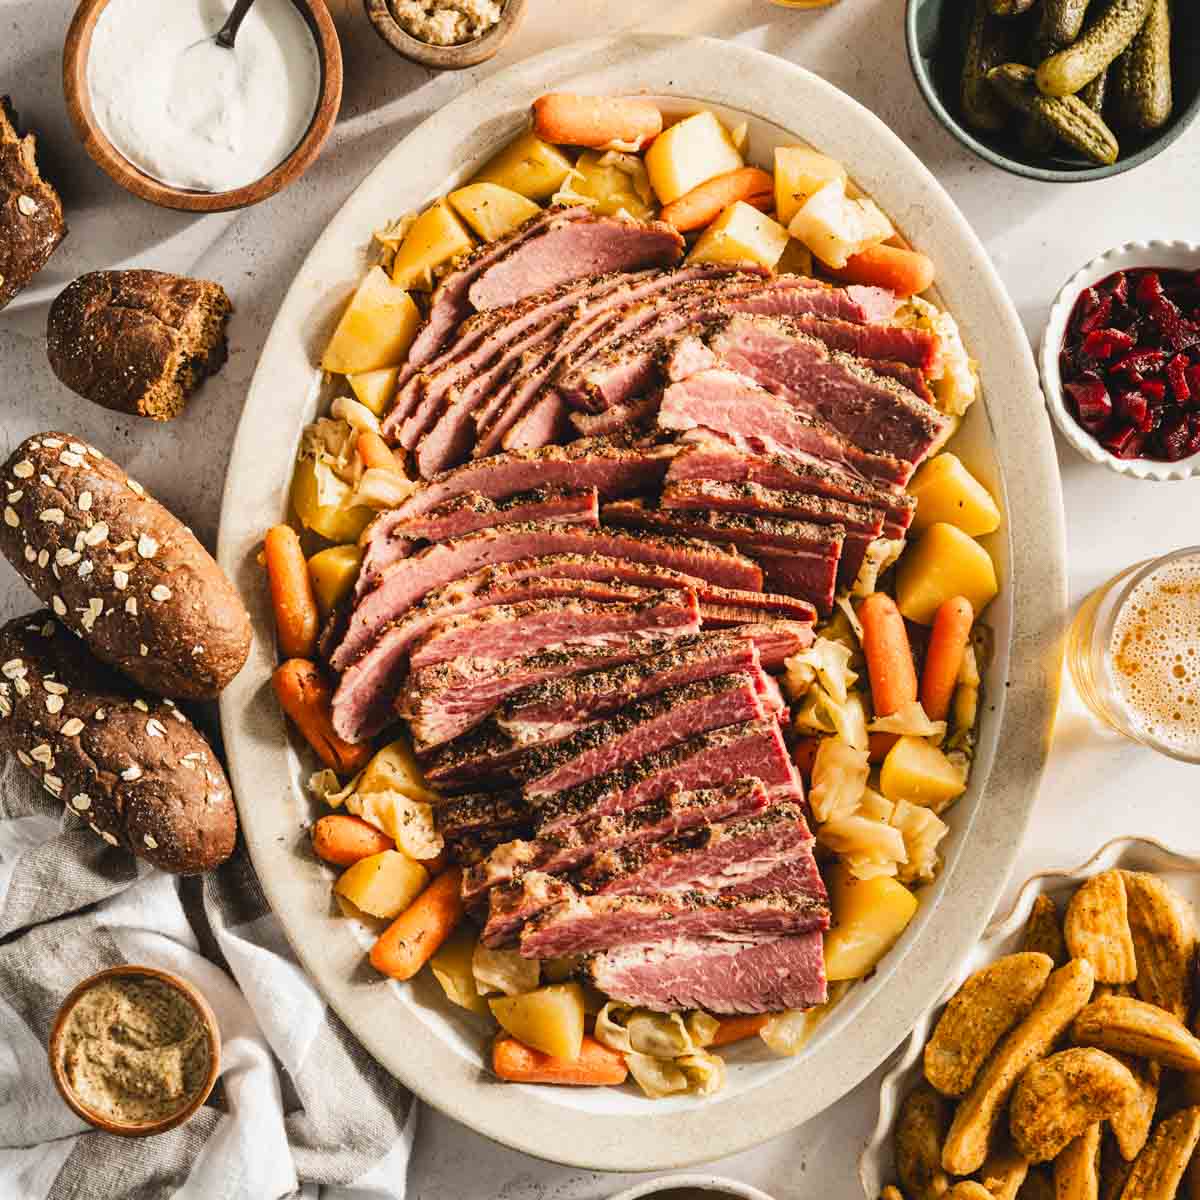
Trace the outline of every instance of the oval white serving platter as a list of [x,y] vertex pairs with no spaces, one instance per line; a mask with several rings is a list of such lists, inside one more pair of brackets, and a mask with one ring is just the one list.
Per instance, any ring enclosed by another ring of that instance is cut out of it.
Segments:
[[[853,1087],[897,1046],[983,928],[1007,876],[1041,776],[1057,696],[1061,631],[1066,604],[1062,499],[1049,427],[1030,350],[1014,310],[979,242],[937,181],[881,121],[826,82],[772,56],[712,39],[630,36],[581,43],[544,54],[497,74],[432,117],[386,157],[358,188],[311,251],[282,304],[254,377],[232,457],[223,507],[218,557],[247,600],[257,635],[249,662],[221,699],[222,725],[247,845],[265,891],[303,964],[339,1015],[373,1055],[426,1101],[493,1139],[543,1158],[587,1168],[630,1171],[680,1168],[743,1150],[813,1117]],[[269,604],[256,558],[265,528],[285,518],[293,460],[301,429],[316,416],[322,377],[314,365],[344,302],[363,273],[371,230],[456,186],[524,125],[530,101],[546,90],[653,94],[682,110],[708,105],[732,123],[749,122],[750,158],[769,164],[774,145],[804,140],[846,163],[858,184],[884,207],[912,243],[935,257],[941,299],[958,317],[993,408],[973,407],[954,447],[1005,503],[1008,521],[989,543],[1004,582],[987,616],[997,635],[972,786],[954,810],[943,875],[923,894],[919,915],[879,969],[840,1004],[797,1059],[773,1059],[763,1047],[740,1046],[731,1054],[728,1086],[715,1098],[649,1102],[629,1089],[579,1089],[500,1085],[484,1069],[484,1028],[440,999],[435,984],[396,985],[382,981],[364,961],[365,931],[340,916],[330,897],[330,875],[308,851],[306,828],[316,813],[303,785],[313,764],[291,741],[268,684],[275,661]]]
[[1058,902],[1060,914],[1077,886],[1098,873],[1114,868],[1155,873],[1175,888],[1200,912],[1200,856],[1174,851],[1151,839],[1123,838],[1111,840],[1078,868],[1041,872],[1025,882],[1009,912],[995,920],[966,956],[936,1002],[917,1021],[896,1062],[881,1081],[879,1111],[876,1128],[859,1161],[859,1177],[867,1200],[877,1200],[884,1185],[896,1179],[892,1137],[899,1105],[923,1077],[923,1049],[943,1008],[969,974],[1000,957],[1018,951],[1033,904],[1039,895],[1048,894]]

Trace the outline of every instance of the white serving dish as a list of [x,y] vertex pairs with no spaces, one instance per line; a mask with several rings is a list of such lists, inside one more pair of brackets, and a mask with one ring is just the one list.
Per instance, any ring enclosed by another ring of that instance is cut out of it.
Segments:
[[1110,453],[1089,432],[1076,422],[1066,405],[1059,368],[1059,354],[1074,304],[1084,290],[1115,272],[1125,269],[1155,267],[1200,271],[1200,244],[1184,241],[1128,242],[1095,258],[1075,273],[1059,291],[1050,310],[1039,348],[1039,365],[1046,402],[1056,426],[1071,445],[1090,461],[1107,466],[1120,474],[1143,480],[1174,481],[1191,478],[1200,472],[1200,453],[1174,462],[1160,462],[1142,458],[1122,459]]
[[[426,1100],[487,1136],[528,1153],[585,1168],[636,1171],[677,1169],[745,1149],[815,1116],[860,1081],[895,1048],[982,929],[1002,889],[1037,791],[1056,703],[1066,600],[1062,500],[1050,431],[1028,342],[984,250],[936,179],[881,121],[818,77],[769,55],[715,40],[647,35],[595,40],[558,49],[501,72],[438,112],[397,147],[360,186],[312,249],[281,306],[251,387],[231,460],[219,538],[219,559],[247,599],[257,634],[248,664],[221,698],[222,725],[245,838],[266,894],[305,967],[340,1016],[374,1056]],[[316,360],[343,305],[364,269],[371,230],[455,186],[524,125],[530,100],[546,90],[656,94],[678,109],[712,106],[732,123],[748,120],[752,157],[768,162],[773,144],[807,139],[848,164],[858,184],[877,199],[909,239],[937,260],[941,298],[960,319],[987,393],[1005,398],[993,414],[977,403],[964,423],[955,448],[1004,503],[1011,522],[988,540],[1004,585],[988,616],[997,640],[972,787],[954,810],[945,868],[904,937],[871,978],[846,997],[798,1059],[776,1060],[757,1040],[730,1051],[728,1086],[715,1098],[648,1101],[631,1089],[580,1089],[500,1085],[485,1070],[486,1035],[479,1020],[451,1007],[425,975],[411,985],[387,984],[363,961],[369,934],[341,917],[330,898],[330,874],[308,851],[306,828],[317,812],[303,786],[313,762],[290,739],[268,684],[275,660],[270,609],[257,556],[265,529],[283,518],[300,428],[315,416],[322,388]]]
[[992,923],[979,941],[969,951],[937,1001],[918,1019],[893,1065],[881,1082],[878,1120],[872,1136],[860,1158],[859,1177],[867,1200],[877,1200],[883,1186],[896,1181],[892,1137],[899,1105],[923,1076],[923,1049],[944,1006],[970,974],[998,958],[1018,950],[1035,899],[1045,893],[1057,900],[1061,913],[1070,894],[1085,880],[1112,867],[1157,873],[1178,890],[1200,913],[1200,856],[1174,851],[1155,841],[1135,838],[1121,838],[1110,841],[1078,868],[1037,873],[1023,885],[1010,911]]

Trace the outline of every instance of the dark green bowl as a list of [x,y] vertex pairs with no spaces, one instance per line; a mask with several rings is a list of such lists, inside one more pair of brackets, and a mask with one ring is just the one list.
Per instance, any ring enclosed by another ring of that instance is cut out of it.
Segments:
[[1061,145],[1048,155],[1031,157],[1014,136],[973,132],[963,121],[958,96],[959,72],[961,68],[961,29],[967,0],[907,0],[906,39],[911,65],[920,91],[936,117],[958,141],[989,162],[1014,174],[1047,182],[1079,182],[1107,178],[1137,167],[1157,155],[1186,130],[1200,110],[1200,5],[1190,0],[1177,0],[1172,6],[1172,61],[1174,105],[1170,122],[1147,137],[1116,129],[1122,155],[1112,165],[1098,166]]

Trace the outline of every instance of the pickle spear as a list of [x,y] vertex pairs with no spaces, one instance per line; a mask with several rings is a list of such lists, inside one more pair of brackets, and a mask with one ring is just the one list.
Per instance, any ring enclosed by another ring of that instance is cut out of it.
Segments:
[[986,77],[1006,103],[1021,112],[1037,118],[1054,132],[1055,136],[1097,163],[1108,165],[1115,161],[1120,150],[1117,139],[1101,117],[1076,96],[1051,97],[1041,94],[1036,87],[1034,70],[1021,64],[1009,63],[992,68]]

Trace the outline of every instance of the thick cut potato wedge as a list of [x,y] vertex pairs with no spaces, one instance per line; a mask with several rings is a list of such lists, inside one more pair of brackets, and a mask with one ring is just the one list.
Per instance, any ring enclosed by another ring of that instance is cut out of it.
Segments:
[[407,909],[428,884],[428,871],[399,851],[387,850],[363,859],[347,869],[337,880],[334,890],[368,915],[391,920]]
[[641,174],[643,189],[647,182],[644,165],[637,156],[585,150],[580,155],[575,165],[575,173],[567,183],[567,192],[587,198],[593,211],[602,215],[612,215],[623,211],[636,218],[644,220],[652,217],[656,210],[648,198],[639,192],[632,175],[617,163],[622,162],[636,166]]
[[918,901],[911,891],[890,877],[881,876],[866,880],[856,879],[843,864],[839,863],[830,868],[826,878],[833,917],[832,927],[825,935],[826,975],[831,982],[861,978],[869,972],[896,942],[917,911]]
[[1053,1168],[1057,1200],[1098,1200],[1100,1185],[1100,1151],[1102,1136],[1102,1123],[1096,1122],[1091,1125],[1065,1148],[1053,1162]]
[[332,373],[354,374],[396,366],[403,361],[421,320],[420,314],[404,283],[394,274],[391,281],[381,267],[372,267],[361,282],[337,326],[321,362],[322,369]]
[[486,998],[479,994],[473,972],[473,959],[476,948],[476,939],[471,923],[464,922],[442,945],[429,961],[431,970],[449,1000],[456,1005],[482,1016],[491,1015]]
[[427,803],[436,802],[440,797],[427,786],[408,737],[401,736],[380,750],[369,761],[358,782],[356,791],[361,794],[385,791],[397,792],[412,799]]
[[353,544],[344,544],[330,547],[315,554],[308,559],[308,569],[314,592],[322,617],[328,617],[341,601],[352,589],[358,574],[362,553],[358,546]]
[[806,200],[787,225],[789,233],[809,247],[815,256],[828,266],[835,269],[844,267],[849,258],[893,235],[894,230],[889,220],[870,199],[851,199],[845,195],[845,180],[835,179],[825,184]]
[[896,568],[896,601],[903,616],[919,624],[930,625],[938,609],[946,600],[961,595],[969,600],[977,617],[997,594],[999,589],[994,565],[987,551],[959,528],[943,521],[930,526],[920,539],[905,552]]
[[1043,953],[1053,961],[1055,967],[1062,966],[1069,958],[1055,900],[1043,893],[1035,899],[1023,936],[1022,951]]
[[321,505],[314,460],[305,458],[299,460],[294,471],[290,497],[293,508],[303,525],[331,542],[342,543],[354,543],[375,515],[375,511],[369,507],[350,504],[351,488],[345,486],[343,503]]
[[392,265],[392,282],[400,287],[421,291],[430,291],[433,287],[433,274],[436,269],[469,251],[474,243],[460,220],[444,201],[439,201],[419,216],[409,229],[397,250]]
[[1135,998],[1115,995],[1106,995],[1093,1000],[1076,1018],[1072,1028],[1072,1037],[1077,1044],[1145,1058],[1181,1072],[1200,1072],[1200,1040],[1169,1012]]
[[738,201],[724,210],[720,216],[703,232],[688,256],[689,262],[744,263],[763,266],[768,269],[774,269],[789,242],[789,235],[781,225],[743,201]]
[[777,219],[786,227],[810,197],[826,184],[835,180],[846,181],[846,168],[839,162],[808,147],[790,146],[776,148],[774,155],[775,206]]
[[390,406],[393,399],[399,370],[399,366],[392,366],[356,373],[348,376],[348,381],[356,399],[378,417],[382,417]]
[[493,241],[510,233],[542,210],[537,204],[511,189],[492,182],[479,182],[470,184],[449,193],[447,201],[474,232],[485,241]]
[[1068,905],[1064,922],[1064,935],[1069,953],[1074,957],[1084,957],[1091,961],[1098,984],[1125,984],[1133,981],[1137,974],[1134,946],[1128,919],[1127,898],[1121,872],[1109,870],[1092,877],[1076,890]]
[[489,1000],[489,1007],[502,1028],[527,1046],[568,1061],[577,1061],[581,1050],[584,1030],[585,1004],[583,989],[576,982],[546,986],[522,995],[497,997]]
[[703,110],[675,123],[658,135],[645,153],[645,161],[651,184],[661,204],[669,204],[707,180],[740,168],[744,165],[742,156],[734,145],[729,133],[711,111]]
[[1001,1038],[1030,1012],[1054,965],[1048,956],[1036,953],[1018,953],[1003,957],[977,971],[968,978],[947,1005],[924,1051],[925,1076],[932,1085],[947,1096],[958,1097],[967,1092],[987,1058]]
[[922,533],[936,522],[944,522],[955,526],[973,538],[994,532],[1001,524],[1001,513],[995,501],[983,486],[967,469],[955,454],[943,452],[921,465],[908,485],[908,492],[917,499],[917,510],[912,523],[913,534]]
[[501,150],[477,173],[472,182],[490,182],[511,190],[533,201],[545,201],[559,190],[572,166],[571,160],[557,148],[541,140],[531,131],[527,131]]
[[1030,1164],[1011,1144],[1006,1138],[1001,1145],[993,1149],[979,1173],[980,1181],[994,1200],[1016,1200],[1022,1189],[1029,1172]]
[[903,800],[929,808],[938,814],[965,791],[966,783],[962,773],[941,750],[924,739],[910,736],[902,736],[888,753],[881,768],[880,789],[885,797],[894,802]]
[[894,1150],[897,1172],[906,1200],[940,1200],[950,1185],[941,1164],[942,1144],[950,1123],[951,1109],[948,1101],[926,1084],[921,1084],[902,1101],[896,1125]]
[[[1121,1194],[1122,1200],[1173,1200],[1178,1194],[1183,1177],[1200,1141],[1200,1107],[1187,1107],[1158,1124],[1148,1143],[1137,1159]],[[1192,1184],[1199,1182],[1194,1162],[1192,1168]],[[1191,1186],[1191,1196],[1196,1197],[1196,1186]]]
[[1135,951],[1137,973],[1135,988],[1141,999],[1165,1009],[1182,1021],[1186,1021],[1191,1010],[1193,971],[1196,954],[1196,935],[1194,915],[1186,901],[1158,877],[1147,873],[1123,871],[1129,924]]

